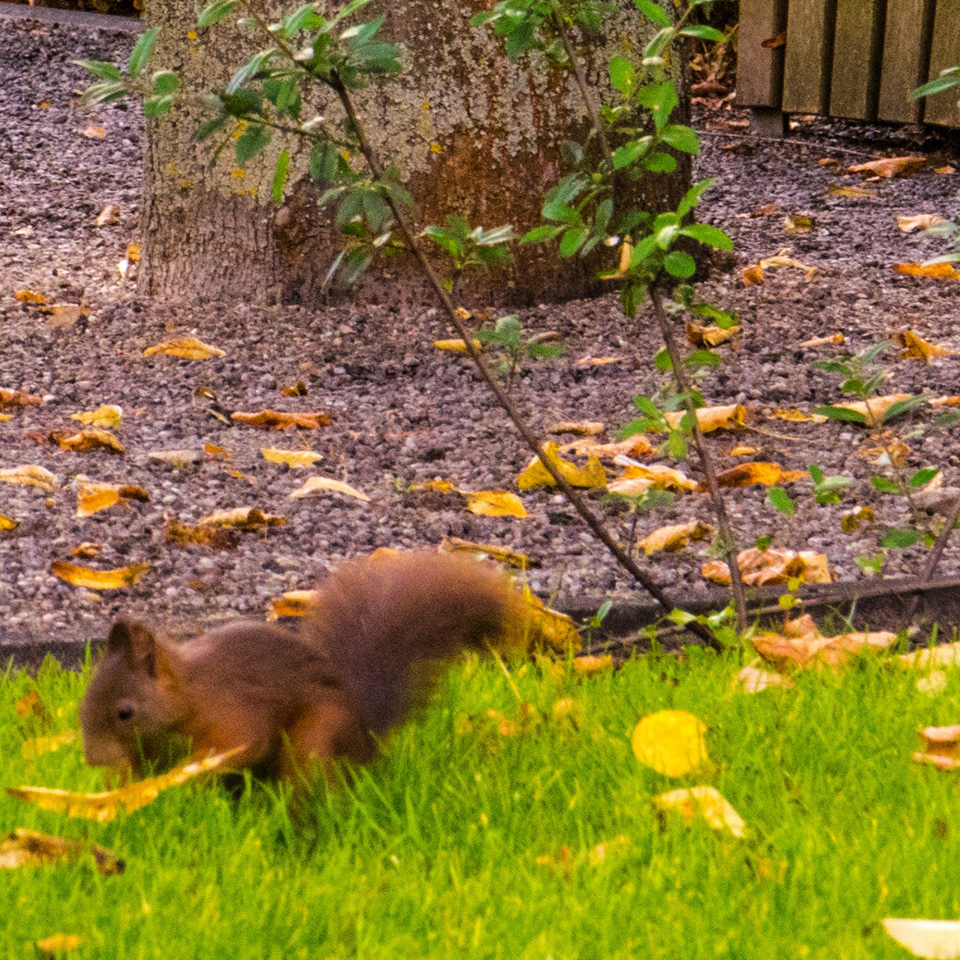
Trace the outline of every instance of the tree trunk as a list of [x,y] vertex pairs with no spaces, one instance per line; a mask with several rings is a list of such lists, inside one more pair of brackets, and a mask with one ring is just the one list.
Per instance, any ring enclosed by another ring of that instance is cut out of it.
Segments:
[[[360,92],[360,116],[383,161],[395,165],[415,200],[418,224],[443,223],[451,212],[487,229],[509,223],[521,233],[538,223],[543,194],[564,175],[559,146],[566,140],[582,140],[589,128],[574,80],[511,63],[490,31],[470,28],[469,16],[492,5],[479,0],[397,0],[380,8],[387,16],[381,35],[402,45],[404,72],[397,78]],[[237,169],[229,146],[213,161],[210,149],[191,140],[201,113],[191,106],[149,123],[139,285],[146,293],[197,301],[221,299],[261,303],[292,302],[313,306],[327,300],[323,282],[342,240],[316,205],[317,188],[306,175],[306,152],[294,141],[277,139],[244,170]],[[153,67],[176,69],[186,90],[202,91],[222,84],[263,42],[226,22],[206,31],[195,28],[195,0],[149,0],[148,22],[163,26]],[[593,266],[577,258],[559,264],[554,248],[522,246],[509,269],[465,275],[457,294],[466,302],[520,304],[585,295],[594,289]],[[607,92],[605,63],[610,55],[642,49],[645,26],[631,0],[620,0],[622,8],[601,43],[592,44],[587,78],[598,100]],[[375,262],[359,295],[371,301],[421,298],[425,290],[411,258],[403,255]],[[652,177],[632,200],[651,210],[675,205],[690,181],[689,159],[681,157],[676,173]],[[287,196],[279,208],[271,200],[274,160],[284,146],[291,151]]]

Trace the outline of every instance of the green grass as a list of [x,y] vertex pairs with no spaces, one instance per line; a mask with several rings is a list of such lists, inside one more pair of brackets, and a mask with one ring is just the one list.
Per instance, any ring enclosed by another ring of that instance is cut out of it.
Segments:
[[[910,763],[920,726],[960,722],[960,671],[951,672],[946,692],[932,698],[916,690],[916,673],[866,664],[842,676],[802,674],[795,690],[731,695],[736,662],[695,651],[686,663],[660,657],[633,661],[615,674],[561,682],[530,666],[513,673],[522,695],[548,713],[560,697],[575,696],[584,713],[579,731],[553,719],[522,735],[501,738],[480,721],[464,732],[462,720],[493,707],[515,716],[517,703],[503,674],[489,663],[456,669],[423,720],[397,734],[381,762],[359,774],[351,788],[326,793],[311,806],[310,830],[294,831],[282,796],[256,785],[237,800],[210,782],[169,791],[151,805],[111,824],[97,825],[37,810],[6,796],[0,798],[0,831],[22,826],[95,841],[127,859],[125,874],[104,878],[88,864],[0,872],[0,957],[29,957],[28,943],[59,931],[84,937],[78,957],[383,958],[719,958],[901,958],[907,955],[878,925],[883,916],[960,918],[960,777]],[[28,762],[19,747],[29,733],[13,708],[35,681],[21,673],[0,681],[0,784],[102,789],[101,773],[84,767],[78,744]],[[713,769],[703,776],[671,781],[639,765],[630,751],[629,736],[639,716],[664,708],[685,708],[705,720]],[[659,823],[650,801],[659,791],[712,782],[747,821],[748,837],[742,841],[671,817]],[[82,679],[48,664],[35,680],[47,705],[67,707],[56,728],[74,726]],[[610,851],[601,863],[591,863],[590,851],[605,841]]]

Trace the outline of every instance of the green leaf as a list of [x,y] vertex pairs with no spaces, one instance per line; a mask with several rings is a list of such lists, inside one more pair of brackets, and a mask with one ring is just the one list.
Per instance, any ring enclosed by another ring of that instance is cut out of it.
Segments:
[[727,36],[723,33],[715,28],[705,25],[694,24],[683,28],[679,31],[681,35],[688,36],[719,43],[723,43],[727,42]]
[[668,174],[675,171],[677,166],[676,158],[669,154],[661,152],[656,152],[645,159],[644,164],[645,169],[651,172]]
[[636,162],[639,158],[649,147],[649,137],[642,140],[635,140],[627,143],[615,150],[612,156],[612,164],[614,170],[619,170],[629,166]]
[[681,200],[676,212],[681,218],[685,216],[698,205],[702,196],[715,182],[714,178],[707,178],[695,184],[689,189]]
[[921,540],[922,540],[924,535],[922,531],[912,528],[902,528],[889,530],[881,541],[881,546],[885,548],[907,548],[913,546]]
[[[952,72],[954,73],[945,73],[923,85],[911,91],[907,99],[912,101],[917,99],[934,95],[960,85],[960,73]],[[955,72],[958,68],[952,68]]]
[[915,489],[922,487],[929,483],[935,477],[941,472],[939,468],[930,467],[921,469],[915,472],[910,479],[910,486]]
[[549,225],[544,225],[532,229],[520,239],[520,244],[533,243],[540,243],[552,240],[562,232],[563,228]]
[[217,0],[203,9],[198,16],[197,23],[199,27],[205,27],[210,26],[222,20],[236,9],[237,4],[237,0]]
[[672,361],[669,352],[666,348],[662,348],[655,356],[655,368],[662,372],[668,372],[673,369]]
[[833,419],[865,425],[867,422],[866,416],[862,413],[843,407],[830,406],[819,406],[814,409],[814,413]]
[[127,70],[131,77],[137,77],[144,67],[149,58],[154,44],[160,31],[160,26],[154,26],[139,36],[131,52]]
[[236,142],[235,152],[238,165],[244,167],[248,161],[252,159],[258,154],[270,143],[271,137],[270,133],[262,126],[253,125],[249,127]]
[[871,479],[871,483],[874,488],[880,492],[884,493],[898,495],[901,491],[899,485],[893,481],[887,478],[874,475]]
[[684,251],[675,250],[668,253],[664,259],[664,267],[668,273],[675,277],[682,279],[686,279],[694,274],[696,270],[696,264],[692,256]]
[[885,423],[906,412],[925,403],[928,396],[922,395],[915,395],[897,402],[892,405],[886,410],[881,418],[881,422]]
[[724,231],[711,225],[698,223],[680,229],[680,234],[691,238],[702,244],[725,250],[733,250],[733,241]]
[[613,57],[609,62],[608,69],[611,83],[623,96],[629,96],[636,82],[636,72],[632,63],[624,57]]
[[671,19],[669,13],[652,0],[634,0],[635,5],[639,11],[658,27],[665,28],[671,26]]
[[660,84],[652,84],[642,88],[636,93],[636,99],[639,105],[651,110],[656,129],[660,130],[666,126],[674,109],[680,103],[673,83],[667,82]]
[[581,248],[587,239],[590,232],[587,227],[576,227],[566,231],[563,236],[559,249],[560,255],[564,257],[571,257]]
[[71,61],[86,70],[101,80],[112,81],[121,81],[123,76],[121,71],[117,66],[112,63],[100,61],[84,60]]
[[153,94],[156,96],[169,96],[175,93],[179,87],[179,78],[176,73],[168,70],[154,72],[152,79],[153,87]]
[[692,128],[683,125],[669,124],[661,128],[660,135],[664,142],[682,152],[695,155],[700,153],[699,140],[696,133]]
[[282,203],[284,195],[284,189],[287,177],[290,160],[290,155],[288,150],[284,149],[277,158],[274,176],[272,186],[272,193],[274,202],[278,204]]
[[784,489],[774,486],[769,489],[768,493],[768,497],[772,505],[781,513],[788,517],[793,516],[796,508],[794,500],[790,497]]

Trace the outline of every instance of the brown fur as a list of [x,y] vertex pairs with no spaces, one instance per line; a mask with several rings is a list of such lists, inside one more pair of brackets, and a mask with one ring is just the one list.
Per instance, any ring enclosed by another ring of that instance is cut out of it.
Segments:
[[296,633],[274,625],[240,621],[179,645],[159,640],[142,624],[120,620],[111,630],[104,656],[88,688],[81,711],[87,762],[141,774],[141,759],[164,765],[191,749],[195,757],[240,746],[246,749],[232,764],[265,776],[289,777],[340,757],[356,762],[370,761],[375,752],[374,734],[382,734],[407,715],[422,674],[420,663],[448,658],[464,647],[484,648],[485,638],[496,639],[517,596],[499,572],[461,557],[414,553],[347,564],[322,583],[314,606]]

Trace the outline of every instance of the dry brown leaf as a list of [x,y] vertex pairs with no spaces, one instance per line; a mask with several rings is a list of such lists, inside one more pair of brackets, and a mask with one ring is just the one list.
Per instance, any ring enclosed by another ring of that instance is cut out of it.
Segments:
[[960,407],[960,396],[942,396],[928,401],[929,404],[935,406]]
[[651,489],[682,491],[693,491],[698,489],[699,484],[678,470],[658,465],[645,466],[635,465],[627,468],[621,477],[611,482],[608,486],[609,492],[629,497],[641,496]]
[[716,533],[716,527],[698,520],[682,524],[665,526],[653,531],[638,543],[647,555],[657,551],[675,552],[682,549],[691,541],[699,541],[712,536]]
[[349,485],[344,482],[320,476],[313,476],[308,478],[301,487],[289,494],[290,498],[302,498],[317,494],[330,493],[337,493],[346,495],[365,502],[371,502],[371,498],[366,494]]
[[[723,406],[703,407],[696,409],[696,415],[699,427],[703,433],[708,433],[718,429],[739,429],[743,427],[746,419],[747,411],[746,407],[742,405],[727,405]],[[676,430],[680,428],[685,412],[678,411],[664,413],[664,418],[671,428]]]
[[758,265],[751,265],[744,269],[741,275],[742,281],[745,286],[758,285],[763,285],[765,282],[765,277],[763,269]]
[[83,136],[90,139],[104,139],[106,136],[106,132],[103,127],[95,125],[88,125],[82,132]]
[[116,225],[119,220],[119,209],[117,205],[113,204],[107,204],[97,216],[94,222],[97,227],[101,227],[109,225]]
[[281,387],[281,395],[288,397],[307,396],[309,392],[307,386],[304,381],[300,380],[293,384]]
[[831,335],[813,338],[799,343],[799,347],[810,348],[828,345],[839,345],[844,343],[846,339],[843,333],[838,332]]
[[685,326],[686,335],[689,342],[695,346],[704,347],[713,347],[729,340],[741,332],[741,325],[734,325],[728,328],[722,328],[716,325],[705,326],[688,322]]
[[778,483],[786,485],[809,475],[804,471],[787,471],[779,464],[771,462],[750,462],[736,465],[723,471],[717,475],[716,479],[719,486],[731,488],[751,486],[757,484],[771,486]]
[[462,492],[467,501],[467,509],[472,513],[483,516],[524,518],[528,515],[520,498],[515,494],[504,491],[490,490],[474,492]]
[[757,448],[747,445],[739,445],[730,450],[730,456],[752,456],[760,452]]
[[887,933],[915,956],[932,960],[955,960],[960,957],[960,921],[898,918],[885,918],[882,922]]
[[934,172],[940,175],[952,175],[956,172],[956,168],[949,164],[942,167],[935,168]]
[[837,667],[848,663],[864,652],[879,653],[889,648],[896,640],[896,634],[889,632],[853,632],[830,637],[822,636],[810,616],[806,615],[786,623],[781,634],[766,633],[758,634],[754,639],[754,646],[759,656],[779,670],[802,669],[813,665]]
[[214,549],[230,549],[236,546],[236,538],[227,530],[213,526],[200,527],[183,523],[173,518],[167,518],[164,529],[164,536],[173,546],[182,549],[187,549],[194,546],[207,547]]
[[139,486],[91,482],[85,482],[78,485],[77,490],[77,504],[76,517],[81,518],[88,517],[100,511],[108,509],[122,501],[136,500],[142,502],[150,502],[150,494]]
[[876,191],[866,188],[854,186],[846,186],[844,187],[832,187],[827,191],[831,195],[854,199],[867,199],[874,198],[878,195]]
[[661,774],[671,777],[683,776],[703,766],[708,759],[705,737],[706,727],[700,719],[686,711],[678,710],[662,710],[644,717],[637,723],[631,738],[632,751],[637,760]]
[[877,466],[894,466],[898,468],[904,466],[911,451],[908,445],[890,431],[885,431],[881,437],[882,443],[875,446],[865,446],[857,450],[857,454]]
[[284,525],[286,521],[285,517],[262,513],[259,509],[241,507],[230,510],[216,512],[200,519],[199,526],[204,527],[210,526],[233,530],[246,531],[255,531],[263,528]]
[[929,648],[919,649],[910,653],[901,655],[897,659],[899,664],[905,667],[915,667],[923,669],[960,666],[960,642],[954,642],[934,646]]
[[26,303],[47,304],[49,301],[45,295],[29,290],[22,290],[14,292],[15,299],[21,302]]
[[274,463],[284,464],[294,469],[303,467],[308,468],[318,461],[322,459],[322,455],[311,451],[300,450],[296,451],[271,448],[262,448],[261,453],[265,460]]
[[894,334],[894,339],[904,347],[899,354],[899,359],[918,359],[928,364],[935,359],[945,356],[954,354],[956,351],[936,345],[922,339],[911,330],[908,329]]
[[441,549],[448,551],[463,551],[487,556],[499,562],[508,564],[522,570],[540,566],[540,562],[526,555],[500,545],[476,543],[456,537],[450,536],[444,538],[441,544]]
[[18,827],[0,841],[0,869],[10,869],[76,862],[88,854],[92,855],[97,868],[103,875],[121,874],[125,868],[124,862],[109,850],[78,840],[49,835]]
[[[446,350],[463,354],[467,353],[466,342],[462,339],[448,339],[434,341],[434,347],[441,350]],[[483,345],[480,340],[473,338],[472,343],[476,350],[482,351]]]
[[900,157],[884,158],[869,162],[855,165],[848,167],[848,171],[854,173],[862,173],[883,178],[905,177],[917,173],[927,162],[927,158],[923,156],[906,156]]
[[[812,551],[799,552],[773,549],[762,551],[754,547],[738,552],[737,560],[744,582],[750,586],[786,584],[794,578],[803,583],[830,583],[831,579],[826,556]],[[702,566],[703,578],[725,585],[730,585],[730,572],[727,563],[722,561],[710,561]]]
[[247,425],[263,429],[281,430],[294,428],[305,429],[317,429],[321,427],[329,426],[332,422],[331,416],[327,413],[317,412],[305,413],[292,413],[269,410],[264,410],[257,413],[250,413],[236,412],[231,414],[231,418]]
[[225,766],[231,758],[247,749],[245,745],[176,768],[164,774],[132,783],[118,789],[96,793],[83,793],[40,787],[6,788],[8,793],[15,798],[36,804],[41,809],[100,822],[112,821],[121,811],[130,813],[152,802],[163,791]]
[[126,451],[119,439],[109,431],[95,427],[88,427],[76,433],[70,434],[65,431],[52,431],[49,435],[50,440],[60,446],[61,449],[77,453],[105,449],[114,454],[124,455]]
[[270,601],[270,608],[267,615],[267,619],[272,621],[283,617],[298,617],[306,614],[317,592],[310,590],[298,590],[296,591],[289,591]]
[[788,678],[778,673],[762,669],[755,665],[761,661],[757,660],[741,669],[734,679],[734,687],[737,691],[748,694],[754,694],[770,688],[792,688],[796,685]]
[[102,545],[95,542],[86,541],[72,549],[71,553],[76,556],[82,559],[94,559],[102,554]]
[[811,422],[822,423],[827,421],[828,417],[818,414],[809,414],[797,409],[776,409],[771,412],[770,417],[774,419],[779,419],[788,422]]
[[657,454],[657,450],[643,434],[636,434],[621,441],[610,443],[601,443],[590,437],[585,437],[562,446],[557,450],[561,454],[568,453],[579,456],[586,456],[591,455],[603,460],[613,460],[620,456],[627,456],[635,459],[641,457]]
[[56,476],[46,469],[37,465],[25,465],[13,468],[0,469],[0,481],[14,484],[34,486],[51,493],[56,491],[58,484]]
[[605,424],[601,422],[583,421],[562,421],[552,424],[546,428],[545,432],[551,434],[560,434],[569,433],[580,436],[593,437],[603,434],[605,430]]
[[179,468],[188,465],[201,463],[203,459],[202,453],[196,450],[186,449],[176,449],[174,450],[152,450],[148,452],[148,458],[151,462],[165,464]]
[[204,443],[204,451],[211,459],[219,461],[225,461],[233,459],[233,453],[221,446],[210,443]]
[[23,741],[21,745],[21,756],[27,760],[33,760],[40,756],[58,751],[61,747],[71,744],[77,741],[79,734],[77,730],[69,730],[59,734],[32,738]]
[[[586,488],[602,488],[606,486],[606,470],[597,457],[589,455],[585,466],[580,467],[559,457],[557,443],[550,441],[543,445],[544,454],[572,486]],[[534,457],[527,465],[518,478],[517,483],[519,489],[527,490],[539,487],[556,487],[556,482],[544,466],[539,457]]]
[[899,273],[915,277],[939,279],[954,281],[960,280],[960,274],[951,263],[935,263],[931,264],[911,263],[896,263],[893,268]]
[[905,233],[909,233],[919,230],[926,230],[933,226],[946,222],[943,217],[933,214],[920,214],[908,216],[897,216],[897,224],[900,231]]
[[213,358],[226,356],[226,352],[214,346],[207,344],[192,336],[187,336],[169,339],[144,350],[143,356],[147,357],[157,354],[161,354],[189,360],[205,360]]
[[62,561],[54,561],[51,565],[51,571],[63,580],[76,586],[99,590],[119,589],[135,584],[149,568],[148,563],[135,563],[123,568],[107,570],[97,570]]
[[95,428],[118,429],[122,423],[122,407],[115,405],[102,405],[93,411],[71,414],[70,419],[76,420]]
[[653,802],[656,809],[663,813],[672,811],[680,813],[689,825],[698,817],[703,818],[711,828],[717,831],[729,831],[734,837],[743,838],[746,833],[745,823],[736,811],[713,786],[698,786],[676,790],[653,797]]
[[749,217],[756,218],[777,215],[779,215],[781,211],[777,203],[773,202],[764,205],[749,212]]
[[41,396],[31,395],[23,391],[0,388],[0,408],[9,407],[21,407],[31,405],[42,405],[44,401]]

